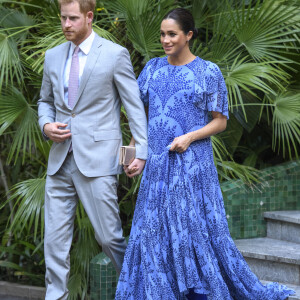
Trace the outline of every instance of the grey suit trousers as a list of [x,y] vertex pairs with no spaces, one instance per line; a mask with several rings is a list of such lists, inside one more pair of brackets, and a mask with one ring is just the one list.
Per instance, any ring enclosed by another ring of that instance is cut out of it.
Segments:
[[55,175],[48,175],[46,180],[45,201],[45,242],[46,282],[47,289],[46,296],[46,300],[67,299],[68,295],[68,291],[67,286],[70,268],[70,263],[69,254],[72,241],[75,214],[77,202],[79,198],[82,203],[89,218],[94,228],[97,241],[101,245],[104,252],[109,256],[117,271],[120,272],[126,247],[126,242],[123,236],[117,199],[117,176],[87,177],[80,172],[77,166],[72,153],[69,153],[60,169]]

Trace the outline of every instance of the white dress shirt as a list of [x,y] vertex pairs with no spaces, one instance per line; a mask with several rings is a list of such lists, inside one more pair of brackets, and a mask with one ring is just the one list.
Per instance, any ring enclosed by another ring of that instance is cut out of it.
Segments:
[[[80,49],[78,53],[79,63],[79,83],[80,85],[81,77],[83,73],[87,58],[88,55],[95,37],[95,33],[93,30],[89,37],[82,42],[79,46]],[[69,76],[71,65],[72,57],[74,50],[76,46],[72,41],[71,44],[69,51],[68,58],[67,58],[64,70],[64,100],[67,105],[68,105],[68,94]]]

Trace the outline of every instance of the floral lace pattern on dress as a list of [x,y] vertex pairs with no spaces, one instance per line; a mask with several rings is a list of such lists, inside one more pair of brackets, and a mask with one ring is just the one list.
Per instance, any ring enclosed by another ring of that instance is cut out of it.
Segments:
[[284,300],[292,291],[283,286],[273,282],[267,286],[262,285],[250,269],[235,245],[230,235],[216,169],[214,164],[212,146],[209,138],[193,142],[183,154],[169,151],[167,146],[178,136],[205,126],[210,121],[209,112],[218,111],[228,118],[227,90],[220,69],[214,64],[198,57],[189,64],[182,66],[174,66],[169,64],[166,57],[149,60],[138,80],[142,101],[148,106],[149,126],[148,124],[149,154],[144,171],[138,197],[128,246],[118,284],[116,296],[117,300],[133,299],[138,300],[150,299],[157,300],[167,300],[186,299],[185,295],[192,289],[198,294],[207,294],[208,300]]

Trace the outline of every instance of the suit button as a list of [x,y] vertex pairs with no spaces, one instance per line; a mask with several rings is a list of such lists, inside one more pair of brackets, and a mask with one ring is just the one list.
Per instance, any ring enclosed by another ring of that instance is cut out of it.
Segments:
[[74,113],[73,112],[72,117],[75,118],[76,114]]

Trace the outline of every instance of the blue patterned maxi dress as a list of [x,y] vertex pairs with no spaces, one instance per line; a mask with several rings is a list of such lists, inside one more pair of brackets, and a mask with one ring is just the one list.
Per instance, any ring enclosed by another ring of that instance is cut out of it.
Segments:
[[229,233],[217,172],[214,163],[211,139],[207,138],[192,143],[184,153],[169,152],[168,146],[174,138],[205,126],[209,121],[209,111],[220,112],[228,118],[227,90],[221,72],[216,65],[198,57],[187,65],[175,66],[168,64],[167,57],[150,59],[138,79],[142,100],[148,106],[149,122],[148,129],[149,153],[143,174],[134,216],[129,242],[117,288],[116,300],[132,299],[137,300],[151,299],[156,300],[167,300],[184,299],[190,288],[200,294],[207,294],[208,300],[227,300],[231,299],[244,300],[275,300],[284,299],[293,291],[275,283],[263,286],[251,271],[235,245]]

